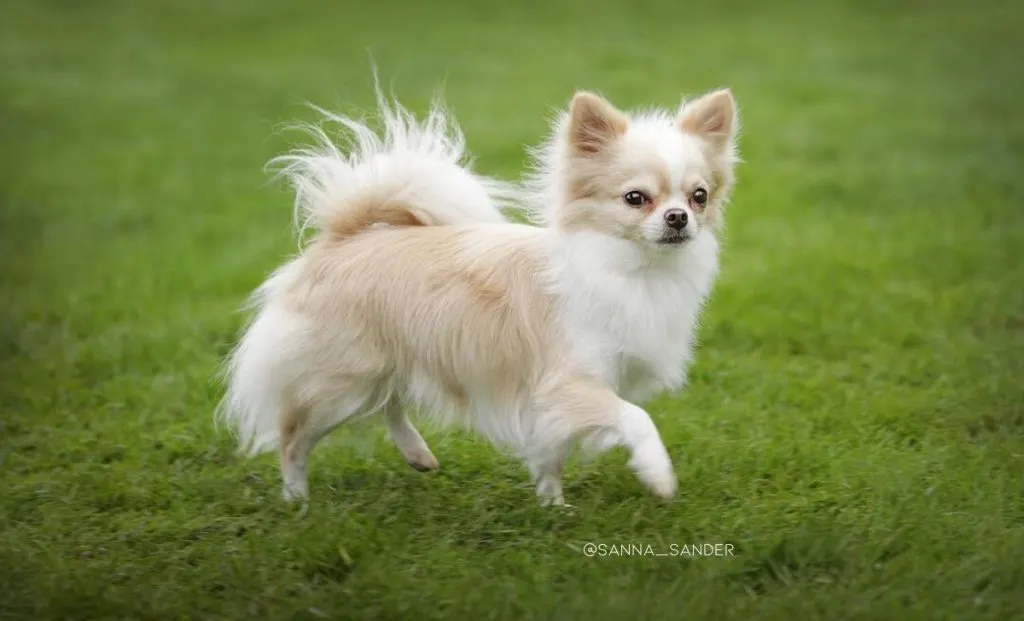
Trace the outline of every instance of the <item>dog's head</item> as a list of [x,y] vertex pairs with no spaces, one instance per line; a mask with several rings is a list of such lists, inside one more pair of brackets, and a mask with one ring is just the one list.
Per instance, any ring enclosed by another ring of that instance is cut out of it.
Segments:
[[647,246],[669,248],[685,244],[703,230],[718,227],[732,184],[736,158],[737,110],[730,90],[719,90],[682,104],[677,114],[654,112],[627,114],[603,98],[588,92],[577,92],[559,122],[546,154],[546,183],[559,185],[544,217],[552,225],[565,230],[592,230]]

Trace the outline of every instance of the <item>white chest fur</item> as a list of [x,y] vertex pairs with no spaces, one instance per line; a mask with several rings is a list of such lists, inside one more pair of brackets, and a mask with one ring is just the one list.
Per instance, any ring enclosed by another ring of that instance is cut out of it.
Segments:
[[701,309],[711,289],[718,267],[718,243],[711,233],[703,233],[683,247],[661,249],[655,254],[645,254],[636,244],[592,233],[560,234],[553,239],[552,263],[555,287],[562,305],[562,324],[576,358],[630,401],[643,401],[660,391],[679,388],[684,381]]

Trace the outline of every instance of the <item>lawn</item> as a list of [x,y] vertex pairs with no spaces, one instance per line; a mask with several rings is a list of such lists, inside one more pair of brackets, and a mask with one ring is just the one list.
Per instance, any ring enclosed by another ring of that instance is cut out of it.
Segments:
[[[0,31],[0,619],[276,619],[1024,619],[1024,5],[1019,2],[678,2],[549,1],[363,2],[8,0]],[[706,314],[688,391],[647,404],[675,458],[681,493],[667,504],[651,499],[617,452],[568,468],[566,511],[537,506],[524,466],[468,435],[432,430],[426,435],[443,469],[424,475],[406,466],[381,429],[339,431],[312,455],[310,513],[281,502],[275,457],[242,460],[211,418],[222,389],[212,377],[245,320],[239,309],[249,291],[293,250],[290,194],[261,167],[297,140],[286,123],[314,118],[303,102],[349,111],[372,104],[371,53],[386,85],[418,112],[439,87],[463,124],[480,170],[513,180],[524,170],[525,147],[541,140],[549,114],[578,88],[598,89],[622,106],[677,105],[681,96],[730,85],[741,105],[743,166],[728,217],[722,276]],[[732,556],[586,556],[586,543],[638,545],[655,553],[692,543],[730,544]]]

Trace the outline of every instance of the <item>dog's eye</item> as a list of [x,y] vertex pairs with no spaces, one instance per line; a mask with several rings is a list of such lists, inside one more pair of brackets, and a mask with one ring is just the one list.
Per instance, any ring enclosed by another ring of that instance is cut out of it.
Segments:
[[632,206],[641,206],[650,202],[650,200],[648,196],[642,192],[634,190],[626,193],[623,197],[626,203]]
[[708,199],[708,194],[706,190],[702,188],[697,188],[692,194],[692,200],[699,205],[705,205]]

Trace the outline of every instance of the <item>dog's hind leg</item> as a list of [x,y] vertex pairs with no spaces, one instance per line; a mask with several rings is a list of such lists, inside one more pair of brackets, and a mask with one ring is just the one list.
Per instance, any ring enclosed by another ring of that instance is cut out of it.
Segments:
[[419,471],[425,471],[436,470],[441,466],[422,437],[412,424],[397,399],[392,399],[385,408],[385,419],[391,436],[402,455],[410,466]]
[[528,458],[527,463],[539,499],[542,506],[565,506],[562,484],[562,474],[569,447],[567,442],[561,445],[553,445],[546,450],[534,452]]
[[317,435],[310,420],[309,409],[293,407],[285,410],[281,416],[280,437],[280,463],[283,485],[283,496],[286,501],[305,500],[308,496],[308,483],[306,469],[307,458],[314,445],[323,435]]
[[283,497],[288,501],[308,499],[308,482],[306,468],[308,456],[318,442],[341,424],[366,408],[369,398],[360,394],[359,397],[340,402],[330,401],[322,403],[316,406],[296,407],[284,410],[280,420],[280,435],[281,469],[283,484]]

